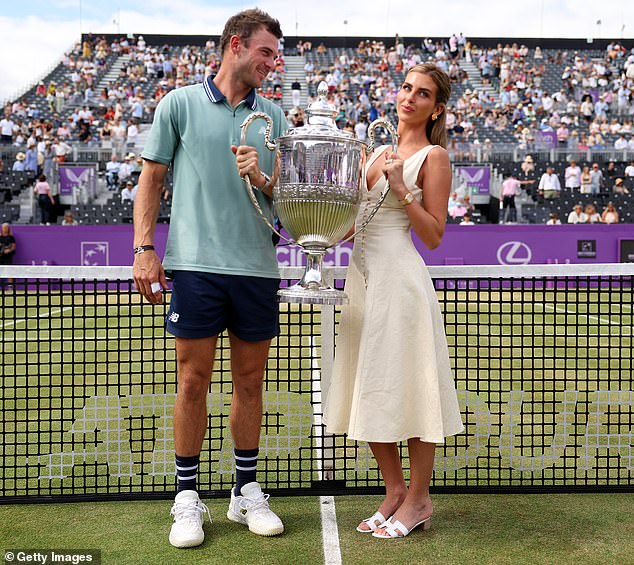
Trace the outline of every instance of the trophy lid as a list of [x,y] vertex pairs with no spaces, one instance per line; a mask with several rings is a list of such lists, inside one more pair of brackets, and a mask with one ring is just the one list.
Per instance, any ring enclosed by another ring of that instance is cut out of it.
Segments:
[[317,91],[318,99],[313,102],[306,110],[309,124],[314,125],[327,125],[333,128],[337,128],[335,121],[338,112],[334,105],[328,102],[327,98],[328,88],[326,81],[321,81],[318,86]]
[[339,112],[333,104],[329,103],[327,99],[328,87],[326,81],[321,81],[318,86],[317,90],[318,98],[305,110],[308,117],[308,124],[291,130],[279,140],[288,136],[296,137],[323,138],[321,137],[336,138],[342,140],[350,140],[355,137],[349,132],[340,130],[335,123],[335,119]]

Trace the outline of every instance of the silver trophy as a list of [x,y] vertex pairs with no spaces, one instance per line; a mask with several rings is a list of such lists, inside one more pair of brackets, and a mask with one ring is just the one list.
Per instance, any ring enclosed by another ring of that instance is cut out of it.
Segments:
[[323,258],[328,249],[351,239],[369,223],[383,202],[389,190],[388,184],[367,218],[354,234],[346,238],[355,221],[365,186],[365,162],[375,143],[375,131],[377,127],[384,127],[390,134],[394,145],[398,142],[396,128],[384,118],[373,121],[368,128],[369,146],[338,128],[334,122],[338,112],[326,99],[327,85],[323,81],[318,88],[318,100],[307,109],[308,125],[291,130],[272,143],[270,137],[273,124],[271,117],[262,112],[254,112],[241,124],[241,145],[245,144],[248,127],[256,119],[266,120],[265,142],[267,149],[280,152],[280,176],[273,190],[273,202],[276,213],[285,230],[294,240],[289,240],[277,230],[262,210],[254,194],[248,176],[243,177],[250,198],[258,214],[274,232],[287,242],[300,245],[306,257],[306,267],[302,278],[297,284],[277,291],[280,302],[339,305],[349,302],[346,294],[325,283],[322,277]]

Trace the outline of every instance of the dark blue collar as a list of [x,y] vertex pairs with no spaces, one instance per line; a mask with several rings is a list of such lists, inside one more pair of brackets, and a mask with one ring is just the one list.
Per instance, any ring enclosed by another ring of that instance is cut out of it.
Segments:
[[[222,102],[226,97],[216,86],[213,81],[213,77],[211,75],[204,80],[203,85],[206,93],[211,102],[216,103]],[[253,110],[255,110],[257,105],[256,94],[255,88],[251,90],[245,99],[246,104]]]

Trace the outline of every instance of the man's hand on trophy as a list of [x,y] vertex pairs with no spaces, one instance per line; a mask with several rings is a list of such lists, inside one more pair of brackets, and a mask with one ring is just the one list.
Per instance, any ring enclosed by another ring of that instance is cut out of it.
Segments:
[[260,190],[266,187],[268,180],[261,171],[259,167],[258,154],[256,148],[249,146],[236,146],[232,145],[231,150],[236,156],[236,164],[239,176],[242,178],[248,176],[252,186]]

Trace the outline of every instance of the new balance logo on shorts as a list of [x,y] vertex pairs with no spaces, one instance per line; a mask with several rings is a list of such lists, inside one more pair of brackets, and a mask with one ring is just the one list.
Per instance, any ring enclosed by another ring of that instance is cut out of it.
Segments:
[[177,323],[179,318],[179,314],[175,312],[171,312],[168,318],[172,323]]

